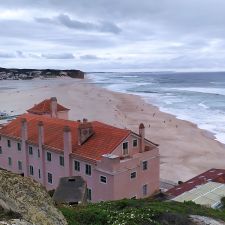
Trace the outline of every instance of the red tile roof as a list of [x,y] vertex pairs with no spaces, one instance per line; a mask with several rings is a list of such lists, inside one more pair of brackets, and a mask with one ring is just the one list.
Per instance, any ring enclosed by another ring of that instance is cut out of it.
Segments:
[[27,122],[28,132],[28,141],[37,144],[38,142],[38,124],[41,120],[44,125],[44,147],[49,148],[54,148],[59,151],[63,151],[63,137],[64,127],[67,126],[70,128],[72,137],[72,153],[78,156],[83,157],[87,159],[95,161],[101,159],[103,154],[111,153],[131,132],[131,131],[125,129],[121,129],[99,122],[95,121],[91,122],[95,133],[84,143],[82,145],[78,145],[77,130],[79,122],[69,120],[65,120],[56,118],[50,118],[42,116],[31,114],[24,114],[14,120],[0,130],[0,135],[3,135],[16,138],[20,138],[21,134],[21,122],[22,118],[26,118]]
[[[30,113],[40,114],[51,113],[51,99],[47,99],[43,101],[38,104],[36,104],[31,108],[26,111]],[[67,111],[70,110],[61,105],[57,103],[57,109],[58,113],[60,111]]]
[[196,187],[196,186],[201,185],[210,181],[214,182],[223,183],[224,185],[225,181],[225,169],[211,169],[207,171],[185,182],[167,191],[166,194],[170,195],[171,197],[175,197],[187,191],[189,191]]

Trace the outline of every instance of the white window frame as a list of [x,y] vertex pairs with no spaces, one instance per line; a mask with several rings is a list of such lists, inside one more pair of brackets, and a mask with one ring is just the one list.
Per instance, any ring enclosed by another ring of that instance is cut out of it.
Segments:
[[12,167],[12,157],[8,157],[8,166]]
[[[62,167],[64,167],[65,163],[64,157],[65,156],[61,155],[59,157],[59,165]],[[62,164],[60,163],[62,162]],[[61,160],[62,158],[62,161]]]
[[[85,175],[90,176],[92,176],[92,166],[89,164],[85,164]],[[87,166],[90,166],[91,170],[90,168],[91,174],[87,174],[86,171]]]
[[[22,161],[18,160],[18,170],[21,171],[23,170]],[[21,169],[20,167],[21,164]]]
[[[144,197],[148,196],[148,184],[143,184],[142,187],[142,194]],[[144,186],[146,186],[146,194],[144,194]]]
[[[99,179],[100,179],[100,183],[105,184],[107,184],[107,178],[106,176],[102,175],[100,175]],[[103,177],[104,177],[106,181],[106,182],[103,182],[101,179]]]
[[[52,153],[47,151],[46,154],[46,159],[48,162],[52,162]],[[50,153],[50,160],[48,160],[48,156]]]
[[21,142],[17,142],[17,150],[20,151],[22,150],[22,147]]
[[[89,188],[88,186],[87,191],[87,201],[91,202],[93,198],[92,188]],[[91,194],[91,199],[88,199],[88,190],[90,190]]]
[[[132,180],[137,178],[137,171],[134,171],[130,173],[130,179]],[[132,178],[131,176],[134,172],[135,173],[135,177]]]
[[[48,184],[53,185],[53,174],[49,172],[47,172],[47,177]],[[49,180],[49,176],[48,175],[51,174],[51,179],[52,177],[51,181],[52,181],[50,184]]]
[[[123,156],[127,156],[129,153],[129,143],[130,142],[126,141],[122,143],[122,154]],[[126,142],[127,144],[127,149],[124,149],[123,146]],[[124,151],[128,151],[125,153],[124,155]]]
[[[80,161],[76,160],[74,160],[74,171],[79,172],[80,172],[81,168],[81,164]],[[79,170],[76,170],[75,167],[76,162],[80,163],[79,164]],[[86,165],[85,167],[85,173],[86,171]]]
[[10,148],[12,147],[12,144],[10,139],[7,139],[7,147]]
[[[34,154],[33,150],[33,146],[28,145],[30,146],[28,146],[28,151],[29,155],[33,155]],[[30,152],[30,150],[31,150],[31,151]],[[31,153],[33,154],[30,154]]]
[[41,179],[41,169],[39,167],[38,172],[38,178]]
[[[29,165],[29,175],[34,176],[34,166],[33,165]],[[32,169],[32,175],[31,172],[31,167]]]
[[[142,160],[142,171],[147,171],[149,168],[149,161],[148,160],[144,160],[143,162]],[[145,170],[144,167],[144,162],[147,162],[147,168]]]
[[[132,141],[132,147],[134,148],[138,148],[138,139],[136,138],[135,137]],[[134,142],[136,139],[137,143],[137,146],[134,146]]]

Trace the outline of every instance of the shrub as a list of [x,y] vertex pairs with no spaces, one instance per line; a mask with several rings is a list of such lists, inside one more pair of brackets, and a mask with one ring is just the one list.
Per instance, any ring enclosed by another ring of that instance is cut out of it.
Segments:
[[221,202],[223,206],[224,209],[225,207],[225,197],[222,197],[221,200]]

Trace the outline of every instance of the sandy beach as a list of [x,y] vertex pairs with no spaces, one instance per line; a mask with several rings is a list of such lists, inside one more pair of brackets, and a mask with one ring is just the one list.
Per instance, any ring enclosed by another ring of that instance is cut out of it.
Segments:
[[49,84],[44,83],[36,87],[34,82],[41,82],[37,80],[32,81],[33,88],[7,89],[0,90],[0,111],[7,110],[7,112],[13,111],[14,114],[20,114],[24,112],[35,104],[47,98],[55,96],[61,104],[71,109],[70,112],[70,119],[75,120],[85,118],[89,120],[97,120],[123,128],[130,129],[138,133],[138,126],[141,122],[145,124],[146,130],[146,138],[158,144],[159,144],[161,159],[161,178],[174,181],[176,182],[180,180],[184,181],[206,170],[213,168],[224,168],[225,146],[214,139],[213,135],[205,131],[200,129],[194,124],[186,121],[180,120],[169,114],[161,112],[158,108],[152,105],[148,104],[138,96],[123,94],[112,92],[89,83],[89,80],[78,80],[67,78],[61,78],[54,82],[49,79]]

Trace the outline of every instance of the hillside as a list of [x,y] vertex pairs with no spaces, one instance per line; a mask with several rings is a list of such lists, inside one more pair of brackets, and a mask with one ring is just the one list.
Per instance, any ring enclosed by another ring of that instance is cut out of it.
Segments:
[[[200,225],[203,224],[222,225],[225,220],[225,210],[216,210],[208,208],[203,207],[190,202],[185,203],[169,202],[164,202],[147,199],[143,200],[124,200],[112,202],[108,202],[95,204],[88,204],[87,206],[69,207],[61,207],[60,209],[66,218],[69,225],[106,225],[104,224],[119,225],[121,224],[126,225],[151,225],[155,224],[160,225],[191,225],[196,224]],[[196,221],[190,218],[190,215],[200,215],[201,217],[196,217]],[[208,221],[206,222],[199,223],[203,220]],[[208,219],[213,218],[217,220]]]
[[1,183],[0,188],[0,225],[2,220],[3,221],[10,219],[22,219],[36,225],[67,225],[66,221],[62,214],[55,208],[54,203],[43,186],[30,178],[20,176],[20,175],[9,172],[0,169],[0,179]]
[[64,76],[68,76],[74,78],[83,79],[84,77],[84,72],[83,72],[79,70],[63,70],[45,69],[41,70],[33,69],[26,69],[6,68],[1,68],[0,66],[0,80],[17,80],[21,79],[26,80],[35,78],[39,77],[40,78],[50,78]]

